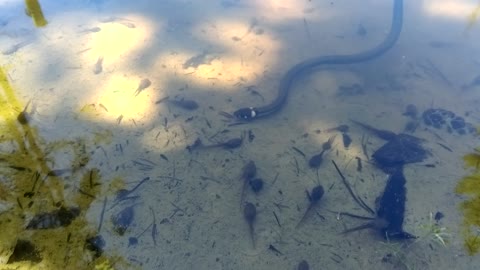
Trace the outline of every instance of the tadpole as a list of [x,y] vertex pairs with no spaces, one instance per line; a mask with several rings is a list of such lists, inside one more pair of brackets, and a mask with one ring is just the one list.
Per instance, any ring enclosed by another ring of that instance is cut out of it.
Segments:
[[302,218],[299,222],[296,227],[299,227],[307,216],[311,211],[318,203],[323,196],[324,194],[324,189],[322,185],[317,185],[319,186],[314,187],[309,195],[307,191],[307,193],[309,200],[309,205]]
[[254,162],[254,161],[251,160],[243,167],[242,172],[241,180],[243,181],[243,185],[242,190],[240,201],[240,207],[242,206],[244,198],[247,185],[250,181],[251,180],[256,176],[257,168]]
[[145,78],[140,81],[138,86],[136,90],[134,95],[137,96],[145,89],[149,87],[151,85],[151,81],[149,79]]
[[311,168],[318,169],[320,166],[323,160],[323,155],[324,151],[323,151],[318,154],[311,157],[309,161],[309,165]]
[[124,235],[124,234],[132,223],[134,218],[134,208],[132,208],[136,205],[132,205],[125,208],[116,214],[111,217],[111,221],[112,221],[114,227],[114,231],[118,233],[120,236]]
[[190,152],[196,149],[220,148],[229,149],[233,149],[237,148],[241,146],[243,142],[243,137],[239,137],[241,138],[236,138],[230,139],[226,141],[209,145],[207,145],[203,144],[201,140],[197,139],[192,145],[186,147],[186,149]]
[[182,98],[183,99],[175,99],[168,101],[173,105],[183,109],[193,111],[191,110],[196,110],[199,106],[197,102],[193,100],[190,100]]
[[308,262],[305,260],[303,260],[298,264],[297,269],[298,270],[308,270],[310,269],[309,266]]
[[264,182],[261,178],[256,178],[249,181],[250,186],[253,192],[257,194],[258,193],[262,190]]
[[326,151],[332,148],[332,145],[335,139],[336,135],[334,135],[330,137],[327,141],[322,144],[322,151]]
[[30,99],[26,105],[23,110],[22,113],[21,111],[17,117],[18,122],[23,125],[28,124],[31,118],[30,114],[27,111],[28,108],[31,101]]
[[104,250],[105,246],[105,241],[101,235],[95,235],[97,236],[93,236],[86,239],[85,243],[85,247],[89,250],[93,252],[94,252],[96,258],[100,257],[102,254]]
[[332,136],[327,140],[327,141],[322,144],[322,151],[318,154],[311,157],[309,161],[309,165],[311,168],[318,169],[320,166],[323,160],[323,153],[324,155],[325,151],[330,150],[335,139],[336,135]]
[[243,167],[242,172],[242,178],[245,180],[250,180],[256,176],[257,169],[256,165],[254,161],[251,160]]
[[254,224],[256,217],[257,213],[256,208],[253,203],[247,202],[244,208],[244,217],[249,227],[249,231],[253,246],[255,248],[254,229]]
[[352,141],[351,137],[346,133],[342,133],[342,138],[344,147],[347,148],[349,147]]

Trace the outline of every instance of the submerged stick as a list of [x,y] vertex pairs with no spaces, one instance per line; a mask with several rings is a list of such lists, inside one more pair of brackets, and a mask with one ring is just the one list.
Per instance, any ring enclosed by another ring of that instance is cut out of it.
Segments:
[[370,214],[375,214],[375,212],[358,197],[355,195],[350,185],[347,181],[343,174],[341,172],[336,163],[332,159],[332,162],[341,178],[344,184],[352,197],[359,206],[368,212],[372,213]]

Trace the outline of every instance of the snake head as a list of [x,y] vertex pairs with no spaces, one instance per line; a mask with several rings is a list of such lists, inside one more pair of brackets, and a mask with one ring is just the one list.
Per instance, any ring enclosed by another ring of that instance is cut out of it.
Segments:
[[236,118],[242,120],[248,120],[246,121],[252,120],[258,115],[253,107],[248,107],[250,108],[242,108],[238,110],[233,113]]

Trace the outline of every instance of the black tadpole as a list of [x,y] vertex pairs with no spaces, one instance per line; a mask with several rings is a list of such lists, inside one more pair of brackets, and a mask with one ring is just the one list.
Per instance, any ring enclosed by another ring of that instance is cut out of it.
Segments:
[[263,189],[263,185],[264,183],[262,179],[260,178],[256,178],[252,180],[251,179],[249,183],[251,188],[253,192],[257,194],[259,192]]
[[297,269],[298,270],[308,270],[310,269],[309,266],[308,262],[305,260],[303,260],[298,264]]
[[310,202],[312,203],[316,203],[323,197],[324,191],[323,186],[319,185],[313,188],[311,193],[310,194]]
[[244,217],[249,227],[250,236],[252,241],[253,247],[255,248],[254,230],[254,226],[253,225],[255,221],[257,213],[256,208],[253,203],[248,202],[245,204],[244,211]]
[[318,169],[320,166],[323,160],[323,157],[324,151],[323,151],[318,154],[311,157],[309,161],[309,165],[311,168]]
[[257,172],[257,168],[254,162],[255,161],[250,160],[243,168],[242,170],[242,174],[241,178],[243,182],[243,185],[241,193],[240,204],[240,208],[243,204],[243,202],[245,195],[247,184],[255,177]]
[[299,222],[296,227],[299,227],[312,209],[315,207],[323,196],[324,194],[324,190],[323,186],[319,185],[315,187],[314,187],[309,195],[307,191],[307,193],[310,203],[302,218]]
[[241,136],[240,138],[236,138],[230,139],[226,141],[214,144],[208,145],[204,145],[200,139],[197,139],[193,144],[186,147],[186,149],[190,152],[197,149],[221,148],[226,149],[233,149],[237,148],[241,146],[243,142],[243,138]]
[[257,168],[255,163],[251,160],[243,167],[242,172],[242,178],[246,180],[250,180],[254,178],[256,176]]
[[325,151],[330,150],[335,139],[336,135],[332,135],[327,141],[322,144],[322,150],[319,154],[312,156],[309,161],[309,165],[311,168],[318,169],[322,163],[323,159],[323,153],[324,155]]
[[218,144],[217,146],[223,147],[225,149],[232,149],[237,148],[241,146],[243,142],[243,138],[232,138],[234,139],[230,139],[225,142]]

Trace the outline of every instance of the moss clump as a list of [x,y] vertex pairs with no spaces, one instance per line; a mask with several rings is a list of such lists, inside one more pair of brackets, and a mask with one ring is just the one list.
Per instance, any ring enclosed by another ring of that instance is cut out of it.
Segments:
[[473,169],[473,174],[463,177],[457,185],[456,190],[455,190],[457,194],[469,196],[467,200],[461,203],[460,207],[464,215],[463,227],[463,233],[465,241],[464,244],[469,254],[474,255],[480,251],[480,240],[478,230],[480,227],[480,154],[476,153],[470,153],[463,157],[465,164],[467,168]]

